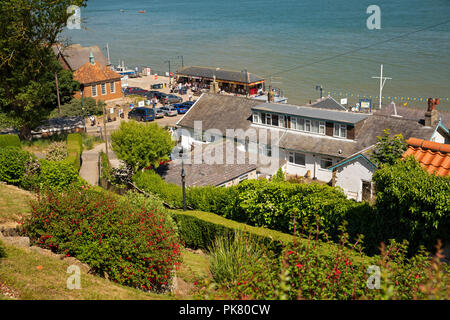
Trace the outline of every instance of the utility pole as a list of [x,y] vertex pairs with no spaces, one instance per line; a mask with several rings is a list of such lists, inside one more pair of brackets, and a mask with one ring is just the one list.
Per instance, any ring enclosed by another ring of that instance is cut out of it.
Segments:
[[320,91],[320,99],[322,99],[323,95],[322,91],[323,93],[323,87],[321,85],[317,85],[316,84],[315,89]]
[[171,77],[170,64],[170,60],[166,60],[168,61],[165,61],[165,63],[168,63],[169,71],[169,88],[171,85]]
[[103,109],[104,117],[104,133],[105,137],[106,155],[109,163],[109,149],[108,144],[107,129],[106,122],[107,124],[106,107],[105,105]]
[[59,94],[59,87],[57,74],[55,71],[55,79],[56,85],[57,97],[58,107],[59,117],[63,116],[61,114],[60,95]]
[[387,77],[383,77],[383,64],[381,64],[380,73],[380,77],[373,76],[372,78],[380,79],[379,88],[379,109],[381,109],[382,103],[382,91],[385,84],[386,80],[391,80],[392,78]]

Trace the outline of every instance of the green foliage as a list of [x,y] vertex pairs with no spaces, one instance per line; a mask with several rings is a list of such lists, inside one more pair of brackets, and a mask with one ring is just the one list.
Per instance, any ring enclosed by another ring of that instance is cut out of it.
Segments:
[[67,155],[67,146],[65,142],[53,142],[50,146],[47,152],[46,156],[46,160],[53,161],[60,161],[66,159]]
[[285,175],[281,167],[277,170],[277,171],[274,177],[273,176],[273,181],[276,182],[280,182],[285,181]]
[[377,137],[378,141],[376,147],[373,151],[370,158],[378,167],[385,163],[393,165],[397,159],[401,158],[404,152],[407,148],[407,144],[402,135],[398,134],[391,137],[389,129],[385,129],[383,136]]
[[18,185],[24,176],[26,169],[26,165],[30,160],[33,156],[28,152],[23,150],[17,147],[11,146],[0,149],[0,180],[10,184]]
[[112,148],[118,157],[120,159],[133,168],[134,172],[141,170],[150,166],[158,167],[161,161],[169,160],[170,153],[175,144],[169,132],[159,127],[157,123],[153,123],[147,124],[134,121],[122,122],[119,129],[111,134]]
[[450,178],[431,175],[421,168],[420,164],[413,157],[409,157],[403,161],[399,161],[394,165],[385,165],[374,173],[373,178],[377,192],[376,207],[383,226],[378,230],[388,237],[398,239],[407,239],[413,248],[417,248],[419,244],[425,244],[430,250],[439,237],[445,244],[449,242],[450,228]]
[[209,254],[210,270],[214,280],[219,283],[233,282],[238,279],[242,270],[242,266],[254,263],[257,263],[263,254],[263,247],[258,243],[256,239],[245,235],[240,232],[236,232],[231,238],[218,237],[209,249]]
[[[61,105],[61,117],[79,116],[79,117],[91,115],[98,116],[103,114],[103,110],[106,105],[105,101],[98,100],[98,101],[90,97],[86,97],[88,98],[83,98],[83,106],[81,104],[81,100],[73,98],[70,102]],[[58,118],[60,117],[58,108],[55,108],[50,114],[50,118]],[[83,112],[83,108],[84,106],[84,114]]]
[[18,135],[13,134],[9,134],[3,135],[0,134],[0,148],[3,148],[9,146],[14,146],[20,148],[21,148],[21,143],[19,138]]
[[67,137],[67,156],[68,154],[66,161],[72,164],[75,168],[77,172],[79,171],[81,164],[81,156],[83,149],[82,137],[81,134],[77,133],[72,133],[74,134],[69,134]]
[[100,137],[96,136],[88,135],[84,133],[82,135],[83,147],[84,147],[83,149],[89,150],[93,149],[94,145],[94,144],[101,143],[102,141]]
[[131,195],[124,197],[119,197],[113,194],[84,187],[80,189],[73,188],[63,193],[44,192],[37,200],[32,203],[32,215],[24,221],[24,230],[33,243],[56,252],[75,257],[90,266],[94,272],[101,276],[107,276],[112,281],[125,285],[146,290],[159,291],[167,288],[170,284],[174,267],[180,263],[181,248],[169,217],[165,212],[160,212],[157,208],[153,208],[151,202],[139,196]]
[[170,183],[166,183],[157,173],[152,170],[147,170],[143,172],[139,172],[133,176],[133,180],[138,188],[158,196],[169,204],[177,208],[181,208],[183,204],[182,195],[182,191],[181,187],[175,184]]
[[225,187],[201,186],[203,187],[191,187],[187,188],[186,193],[186,198],[187,206],[201,211],[218,213],[221,212],[229,212],[233,210],[236,204],[237,200],[237,186]]
[[77,170],[72,163],[66,160],[62,161],[49,161],[41,158],[40,163],[40,168],[39,183],[42,187],[46,187],[51,189],[62,190],[66,189],[73,183],[81,184],[81,180]]
[[17,0],[5,0],[0,2],[0,27],[2,34],[0,41],[0,80],[1,84],[0,89],[0,125],[20,127],[22,137],[31,139],[31,128],[39,124],[57,104],[55,77],[56,72],[58,75],[61,101],[65,103],[67,99],[71,99],[72,92],[78,89],[79,84],[72,79],[72,73],[62,68],[52,49],[52,45],[59,42],[58,36],[65,26],[69,16],[66,9],[71,5],[85,6],[86,1],[82,0],[39,1]]

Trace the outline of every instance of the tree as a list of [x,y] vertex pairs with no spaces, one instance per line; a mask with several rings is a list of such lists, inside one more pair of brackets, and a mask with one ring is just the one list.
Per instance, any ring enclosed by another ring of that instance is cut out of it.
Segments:
[[390,130],[386,129],[385,128],[383,136],[377,137],[378,141],[376,147],[373,151],[371,155],[371,159],[378,167],[386,163],[391,165],[395,164],[398,159],[402,157],[403,154],[407,148],[407,144],[402,135],[398,134],[393,136],[390,135]]
[[[103,115],[103,110],[106,105],[105,101],[98,100],[98,101],[90,97],[86,97],[88,98],[83,98],[83,105],[85,109],[85,116],[90,115]],[[83,116],[83,113],[81,104],[81,100],[73,98],[70,102],[61,105],[61,116]],[[56,107],[50,114],[50,118],[55,118],[59,117],[59,111]]]
[[18,127],[22,138],[31,139],[31,129],[40,123],[56,105],[56,95],[55,72],[58,75],[62,104],[70,100],[73,91],[78,89],[78,83],[73,81],[71,72],[63,70],[52,49],[53,45],[60,42],[59,36],[71,14],[66,11],[70,5],[86,6],[86,0],[1,0],[0,5],[0,28],[2,35],[0,39],[0,125]]
[[112,148],[116,155],[127,164],[132,167],[134,172],[136,172],[150,166],[158,167],[161,161],[170,160],[169,156],[175,144],[169,132],[160,127],[155,123],[146,124],[137,122],[133,120],[126,122],[122,122],[119,129],[111,134]]
[[273,181],[276,182],[280,182],[285,181],[285,175],[282,169],[283,168],[279,168],[273,178]]

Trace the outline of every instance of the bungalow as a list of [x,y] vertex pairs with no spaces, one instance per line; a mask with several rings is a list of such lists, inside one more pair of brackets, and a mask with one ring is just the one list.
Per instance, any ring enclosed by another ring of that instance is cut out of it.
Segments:
[[[405,138],[418,137],[427,140],[444,140],[449,138],[448,130],[437,118],[421,120],[387,114],[378,114],[356,113],[312,106],[300,106],[272,103],[262,103],[249,98],[204,93],[177,124],[181,145],[186,148],[193,144],[211,143],[219,138],[233,139],[244,151],[255,152],[271,159],[272,164],[266,174],[271,175],[280,167],[288,174],[306,176],[332,184],[333,170],[339,170],[342,165],[362,161],[366,170],[375,170],[363,152],[377,143],[377,137],[382,135],[384,129],[389,129],[392,135],[401,133]],[[362,196],[362,180],[372,181],[369,177],[363,178],[361,173],[357,184],[353,180],[348,184],[356,186],[356,191],[344,188],[348,195],[360,200]],[[249,148],[249,139],[252,132],[257,138],[257,149]],[[372,185],[366,183],[367,193],[372,193]],[[234,132],[234,136],[227,135],[227,130]],[[433,126],[426,126],[425,122],[430,122]],[[260,171],[265,171],[258,167]]]

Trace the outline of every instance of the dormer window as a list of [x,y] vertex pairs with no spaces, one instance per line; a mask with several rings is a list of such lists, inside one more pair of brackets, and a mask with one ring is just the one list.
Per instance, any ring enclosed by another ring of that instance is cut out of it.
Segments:
[[261,123],[260,113],[258,112],[254,112],[253,115],[253,123],[257,123],[257,124]]

